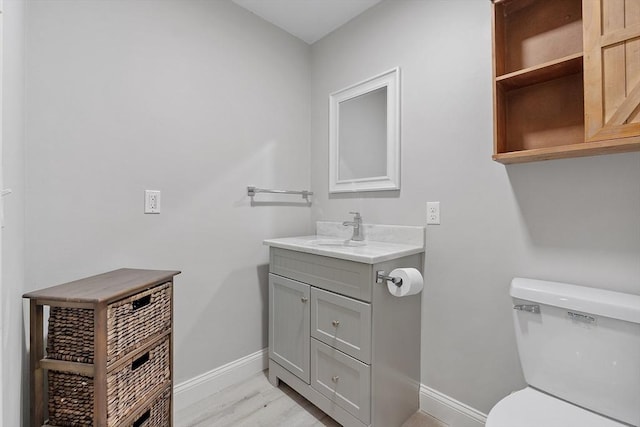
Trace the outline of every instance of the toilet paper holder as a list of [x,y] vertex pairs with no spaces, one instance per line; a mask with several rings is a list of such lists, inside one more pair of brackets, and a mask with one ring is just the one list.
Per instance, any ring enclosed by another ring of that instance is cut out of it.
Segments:
[[399,287],[403,285],[403,281],[402,279],[398,277],[394,277],[385,275],[385,271],[383,270],[378,270],[380,271],[376,271],[376,283],[382,283],[385,281],[390,281],[394,284]]

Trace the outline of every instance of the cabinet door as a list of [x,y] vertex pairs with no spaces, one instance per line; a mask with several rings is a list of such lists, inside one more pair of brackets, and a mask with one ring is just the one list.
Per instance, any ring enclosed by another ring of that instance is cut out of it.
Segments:
[[624,138],[632,138],[629,142],[636,143],[640,142],[640,0],[583,0],[585,104],[585,129],[587,142]]
[[269,357],[273,360],[308,384],[310,380],[310,373],[309,369],[310,361],[310,285],[269,273]]

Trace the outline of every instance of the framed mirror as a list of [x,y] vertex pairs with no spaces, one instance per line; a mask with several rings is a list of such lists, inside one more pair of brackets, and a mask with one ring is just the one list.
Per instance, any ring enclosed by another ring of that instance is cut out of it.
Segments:
[[400,112],[399,67],[331,94],[329,118],[330,123],[329,148],[329,193],[390,190],[400,190]]

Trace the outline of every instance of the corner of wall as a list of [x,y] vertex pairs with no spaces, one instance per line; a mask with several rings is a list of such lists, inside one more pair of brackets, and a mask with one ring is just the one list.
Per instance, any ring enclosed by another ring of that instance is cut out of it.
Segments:
[[0,286],[0,321],[2,337],[2,391],[1,395],[2,407],[0,424],[10,426],[25,425],[27,421],[28,405],[28,391],[24,380],[26,375],[23,307],[21,303],[21,296],[24,290],[24,200],[25,179],[24,162],[24,85],[25,75],[24,64],[25,32],[24,27],[25,1],[4,1],[2,5],[2,58],[3,64],[1,84],[2,102],[1,169],[3,186],[12,189],[12,193],[3,199],[4,226],[2,233],[0,256],[1,269]]

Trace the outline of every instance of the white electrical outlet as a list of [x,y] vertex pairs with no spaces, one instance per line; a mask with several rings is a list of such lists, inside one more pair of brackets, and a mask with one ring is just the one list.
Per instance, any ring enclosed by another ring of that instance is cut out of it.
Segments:
[[159,214],[161,205],[160,206],[161,196],[161,192],[158,190],[145,190],[145,205],[144,214]]
[[427,225],[440,225],[440,202],[427,202]]

